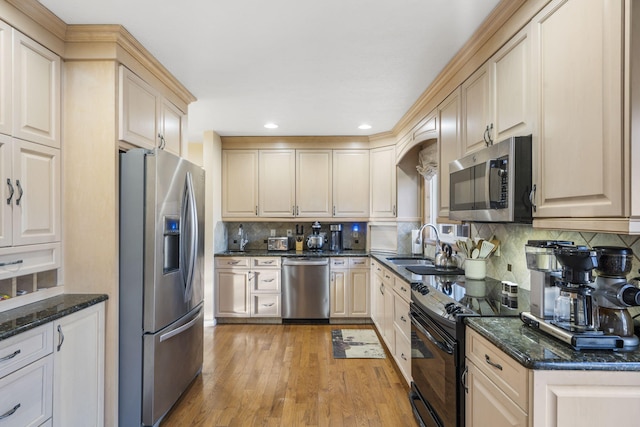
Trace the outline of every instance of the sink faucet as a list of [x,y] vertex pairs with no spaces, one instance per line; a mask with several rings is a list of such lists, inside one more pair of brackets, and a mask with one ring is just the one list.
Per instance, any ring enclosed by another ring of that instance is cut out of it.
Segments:
[[421,243],[422,241],[423,254],[424,252],[425,246],[423,236],[422,238],[423,230],[427,227],[428,227],[432,228],[436,236],[436,252],[437,254],[440,250],[440,240],[438,231],[436,226],[430,223],[424,223],[419,230],[418,235],[415,241],[415,243]]

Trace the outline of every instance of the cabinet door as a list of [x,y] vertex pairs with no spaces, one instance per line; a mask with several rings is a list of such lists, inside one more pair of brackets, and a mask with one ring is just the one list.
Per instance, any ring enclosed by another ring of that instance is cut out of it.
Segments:
[[384,292],[380,275],[377,272],[378,266],[374,263],[371,268],[370,275],[371,291],[370,289],[371,299],[371,316],[372,320],[377,327],[381,335],[383,334],[382,320],[384,309]]
[[371,211],[371,218],[395,218],[397,213],[396,188],[396,177],[395,150],[394,146],[371,149],[370,155]]
[[[0,135],[0,206],[0,247],[4,247],[11,246],[13,242],[13,227],[12,206],[15,195],[15,181],[12,172],[12,164],[13,160],[12,153],[12,141],[10,137],[5,135]],[[10,193],[14,191],[14,195],[10,198]],[[5,203],[8,199],[11,203]]]
[[296,150],[296,215],[302,217],[332,217],[332,150]]
[[120,126],[119,139],[140,147],[151,149],[156,147],[157,136],[159,133],[158,125],[159,119],[159,95],[151,86],[125,67],[121,65],[120,70]]
[[370,307],[370,294],[369,271],[365,269],[353,269],[349,271],[349,294],[347,299],[349,304],[348,311],[349,315],[353,317],[369,317],[371,312]]
[[266,217],[293,217],[295,214],[295,166],[296,161],[295,156],[295,150],[259,150],[259,215]]
[[180,156],[183,142],[183,137],[186,130],[186,115],[176,106],[168,100],[163,98],[161,102],[160,111],[160,128],[161,142],[165,150],[177,155]]
[[258,213],[258,150],[223,150],[222,155],[222,217],[255,217]]
[[20,140],[13,139],[13,172],[15,193],[13,199],[13,245],[20,245],[60,241],[60,150]]
[[61,318],[54,322],[54,331],[56,338],[54,352],[54,387],[53,426],[102,426],[104,422],[104,348],[105,344],[104,319],[104,302]]
[[12,39],[11,35],[12,31],[11,26],[0,20],[0,134],[11,135],[12,131],[12,84],[11,80],[12,76]]
[[333,150],[333,217],[369,217],[369,196],[370,192],[369,187],[369,150]]
[[58,148],[60,147],[60,112],[61,98],[60,94],[61,68],[61,62],[60,57],[17,31],[13,29],[13,122],[13,136],[23,139],[36,142]]
[[438,166],[438,217],[444,219],[448,219],[449,213],[450,201],[449,187],[450,183],[449,176],[449,163],[460,157],[460,89],[456,89],[453,93],[448,96],[438,107],[439,134],[438,145],[438,153],[439,157]]
[[216,275],[215,298],[215,315],[221,317],[249,317],[250,313],[249,272],[244,270],[218,270]]
[[392,277],[390,280],[385,277],[383,281],[384,303],[383,328],[384,332],[383,337],[391,354],[395,354],[395,342],[394,321],[394,298]]
[[331,270],[330,291],[330,317],[348,317],[348,298],[349,276],[349,270]]
[[485,64],[467,79],[461,86],[461,90],[463,113],[463,154],[467,154],[480,149],[486,146],[486,142],[490,136],[489,132],[492,125],[491,74],[491,69],[489,64]]
[[465,401],[466,417],[466,427],[483,427],[487,426],[506,427],[528,427],[528,418],[526,413],[517,405],[511,400],[487,377],[471,362],[467,362],[467,383],[468,389]]
[[525,135],[531,133],[532,129],[531,86],[531,76],[530,25],[517,34],[490,59],[490,64],[492,77],[493,119],[493,133],[492,138],[495,143],[516,135]]
[[552,2],[533,19],[532,38],[535,42],[533,50],[536,101],[539,114],[537,128],[537,175],[533,178],[537,185],[535,217],[608,217],[623,216],[624,173],[623,124],[623,63],[624,57],[623,22],[623,2],[594,0],[574,1],[557,0]]

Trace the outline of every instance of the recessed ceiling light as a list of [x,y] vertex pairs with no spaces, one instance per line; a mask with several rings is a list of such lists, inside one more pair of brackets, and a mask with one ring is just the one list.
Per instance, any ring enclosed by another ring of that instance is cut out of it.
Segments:
[[368,124],[361,124],[361,125],[357,127],[362,130],[367,130],[372,128],[372,126]]
[[274,123],[268,123],[264,125],[265,128],[270,129],[277,129],[278,127],[278,125]]

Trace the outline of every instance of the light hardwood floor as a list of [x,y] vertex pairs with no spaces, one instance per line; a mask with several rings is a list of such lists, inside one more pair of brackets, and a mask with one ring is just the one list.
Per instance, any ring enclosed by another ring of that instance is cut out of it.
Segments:
[[416,426],[407,396],[408,387],[395,369],[388,353],[386,359],[334,359],[332,355],[331,329],[374,328],[370,325],[249,325],[225,324],[205,328],[203,371],[163,420],[161,427],[186,426],[383,426]]

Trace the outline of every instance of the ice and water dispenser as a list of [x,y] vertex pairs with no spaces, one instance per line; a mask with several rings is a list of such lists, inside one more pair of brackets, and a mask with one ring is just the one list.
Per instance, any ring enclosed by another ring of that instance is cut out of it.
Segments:
[[180,269],[180,218],[171,216],[164,217],[163,238],[163,273],[169,273]]

